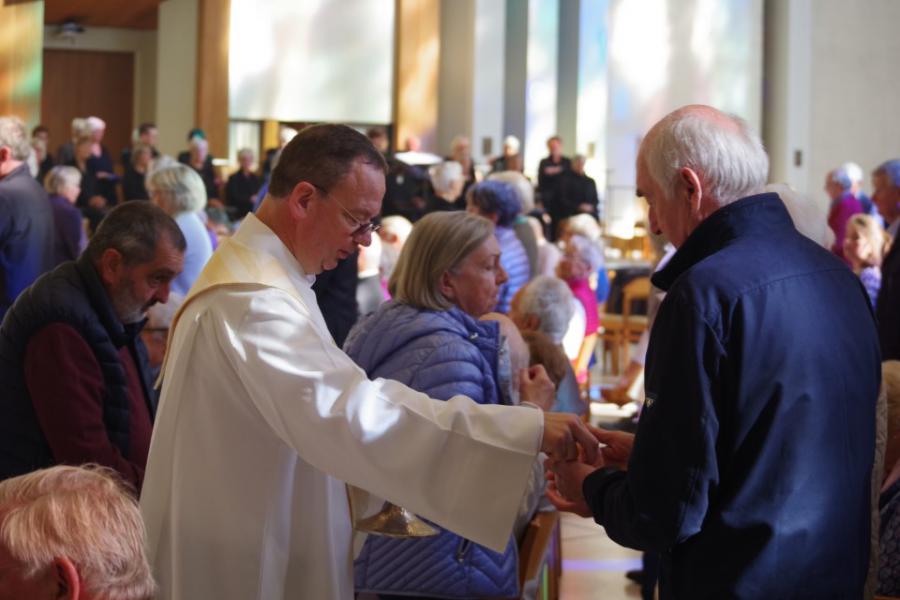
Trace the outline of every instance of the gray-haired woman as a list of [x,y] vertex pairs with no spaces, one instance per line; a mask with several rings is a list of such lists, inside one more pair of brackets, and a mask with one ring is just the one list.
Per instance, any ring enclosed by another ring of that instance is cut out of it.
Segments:
[[45,185],[53,211],[55,231],[54,246],[54,266],[69,260],[76,260],[81,254],[88,243],[81,212],[74,205],[80,194],[82,175],[77,168],[70,166],[56,166],[51,169],[45,179]]
[[152,171],[147,178],[146,184],[151,200],[176,221],[186,240],[187,246],[184,257],[184,269],[172,282],[171,290],[185,296],[213,253],[211,237],[200,215],[207,203],[205,187],[201,178],[192,168],[179,164]]

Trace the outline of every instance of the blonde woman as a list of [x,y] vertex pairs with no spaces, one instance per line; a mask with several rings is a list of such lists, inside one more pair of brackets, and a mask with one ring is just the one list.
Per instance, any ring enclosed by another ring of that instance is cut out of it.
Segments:
[[881,285],[881,266],[883,255],[888,239],[886,232],[872,216],[864,214],[855,214],[848,220],[843,241],[843,252],[845,259],[850,263],[852,270],[860,277],[874,308]]

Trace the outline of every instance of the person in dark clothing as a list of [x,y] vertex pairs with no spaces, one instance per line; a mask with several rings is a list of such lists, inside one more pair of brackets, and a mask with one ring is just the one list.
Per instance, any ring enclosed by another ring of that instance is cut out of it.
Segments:
[[190,150],[186,153],[181,153],[178,158],[179,162],[188,166],[195,170],[200,176],[203,181],[206,191],[207,199],[218,199],[218,187],[219,183],[216,178],[212,157],[208,154],[208,143],[205,138],[195,137],[190,140]]
[[641,144],[637,166],[637,193],[648,201],[651,230],[664,233],[678,250],[667,265],[652,277],[654,285],[667,292],[652,328],[646,366],[646,401],[635,433],[597,432],[606,447],[599,465],[548,463],[555,473],[550,497],[560,507],[594,517],[619,544],[659,553],[661,598],[861,598],[869,567],[876,401],[882,373],[874,320],[864,287],[839,259],[798,232],[778,195],[761,192],[767,180],[768,160],[759,138],[740,120],[705,106],[688,106],[673,112],[652,128]]
[[81,190],[75,205],[80,209],[84,217],[88,219],[90,231],[94,231],[108,210],[108,200],[99,193],[97,180],[95,172],[89,167],[90,153],[92,145],[91,137],[82,137],[74,142],[74,158],[66,165],[74,167],[80,172],[82,177],[80,186]]
[[247,147],[238,152],[239,170],[230,176],[226,185],[225,196],[225,206],[230,218],[234,220],[243,219],[245,215],[253,209],[257,200],[256,196],[262,184],[262,179],[252,170],[255,157],[253,151]]
[[[151,159],[159,158],[160,154],[156,147],[158,142],[158,130],[154,123],[148,122],[144,122],[138,128],[138,137],[133,146],[123,149],[121,155],[121,164],[126,174],[133,163],[132,154],[137,147],[142,146],[150,147]],[[131,199],[126,194],[125,199]]]
[[900,360],[900,244],[897,240],[900,232],[900,158],[884,162],[873,172],[873,201],[888,227],[888,232],[894,241],[881,265],[881,284],[876,305],[876,310],[880,343],[883,360]]
[[64,263],[26,290],[15,303],[0,327],[0,381],[4,390],[0,404],[0,480],[54,465],[94,463],[113,469],[140,492],[156,406],[148,373],[146,350],[139,336],[147,311],[154,303],[167,301],[170,283],[182,268],[185,241],[176,223],[150,202],[127,202],[109,212],[78,261]]
[[47,174],[55,165],[53,158],[49,154],[46,140],[39,137],[33,137],[31,141],[31,145],[35,153],[38,166],[38,171],[34,178],[43,185]]
[[123,179],[123,196],[126,201],[131,200],[149,200],[149,193],[145,184],[146,175],[150,169],[151,163],[154,157],[152,147],[138,141],[128,154],[130,162],[126,167]]
[[27,128],[21,120],[15,117],[0,117],[0,321],[18,295],[43,273],[52,267],[53,251],[53,214],[46,193],[32,176],[25,161],[30,152]]
[[45,185],[53,211],[54,229],[55,233],[54,242],[54,255],[53,266],[57,266],[62,263],[71,260],[76,260],[84,250],[87,244],[87,239],[81,212],[74,206],[80,192],[81,173],[75,168],[70,166],[59,166],[52,169],[48,175]]
[[558,200],[556,205],[558,218],[562,220],[577,214],[584,213],[590,214],[597,218],[599,217],[598,212],[599,199],[596,182],[584,173],[585,157],[581,155],[575,155],[571,162],[571,169],[561,175]]
[[333,270],[324,271],[317,276],[313,288],[327,327],[338,347],[342,347],[347,336],[359,317],[359,310],[357,301],[358,251],[337,262],[336,266]]
[[571,163],[569,159],[562,155],[562,139],[558,136],[549,137],[547,144],[550,155],[540,161],[538,169],[538,184],[537,188],[543,208],[550,215],[552,222],[551,240],[555,241],[558,235],[558,226],[562,219],[560,203],[561,186],[564,174],[571,170]]
[[87,168],[94,176],[96,183],[96,193],[105,198],[107,207],[115,206],[119,202],[116,189],[119,179],[115,172],[112,157],[108,150],[102,143],[106,128],[106,124],[101,118],[91,116],[86,119],[89,128],[92,141],[91,153],[87,162]]

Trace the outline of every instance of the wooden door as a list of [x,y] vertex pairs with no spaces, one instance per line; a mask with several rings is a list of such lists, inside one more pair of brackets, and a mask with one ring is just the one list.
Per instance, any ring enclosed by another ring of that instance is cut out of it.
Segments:
[[72,119],[78,117],[98,116],[106,122],[107,128],[103,143],[111,154],[114,162],[118,167],[122,149],[129,146],[133,127],[134,85],[134,54],[126,52],[116,52],[44,49],[41,107],[42,122],[50,129],[50,150],[55,155],[58,147],[70,140]]

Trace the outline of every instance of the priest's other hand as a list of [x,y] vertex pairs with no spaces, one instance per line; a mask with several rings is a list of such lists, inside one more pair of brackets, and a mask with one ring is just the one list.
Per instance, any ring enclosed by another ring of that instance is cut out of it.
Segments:
[[550,409],[555,401],[555,388],[546,371],[542,365],[533,365],[530,367],[521,369],[518,374],[519,382],[520,397],[522,402],[528,402],[537,406],[546,411]]
[[634,441],[634,434],[618,431],[606,430],[588,425],[588,428],[598,441],[605,446],[601,449],[602,461],[605,466],[612,466],[626,471],[632,450]]
[[585,499],[581,487],[585,477],[593,471],[596,467],[577,461],[556,461],[548,458],[544,463],[547,470],[545,474],[548,484],[545,493],[548,499],[558,510],[573,513],[583,517],[592,517],[592,512]]
[[569,413],[544,413],[544,426],[541,450],[550,456],[552,460],[565,461],[574,461],[581,460],[592,465],[597,460],[599,453],[599,447],[598,440],[577,415]]

